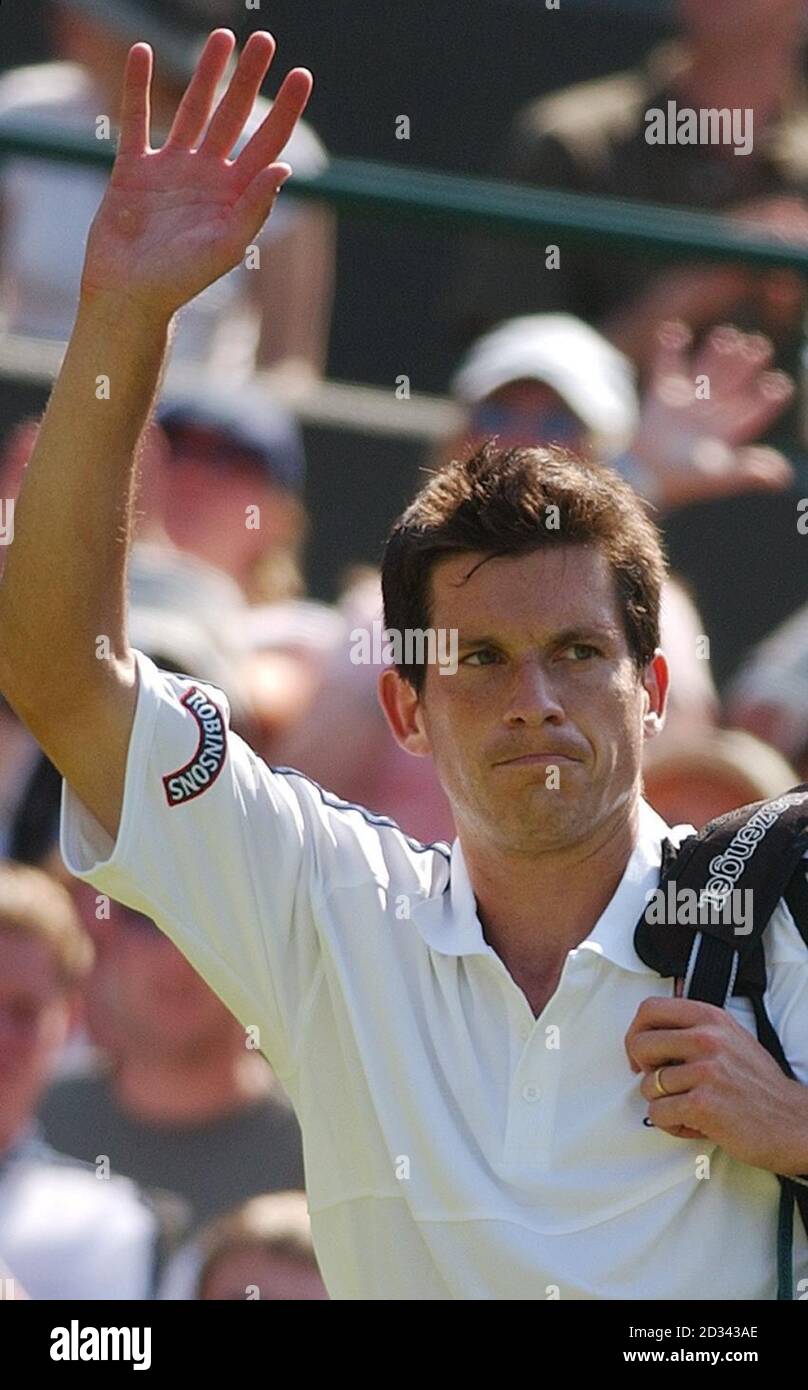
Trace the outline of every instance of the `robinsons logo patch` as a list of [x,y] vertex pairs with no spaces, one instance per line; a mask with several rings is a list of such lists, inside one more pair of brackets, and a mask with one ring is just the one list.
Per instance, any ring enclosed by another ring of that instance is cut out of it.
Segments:
[[209,788],[217,778],[225,761],[227,748],[224,716],[219,708],[198,687],[194,687],[183,696],[181,703],[186,706],[197,722],[200,732],[199,744],[191,760],[182,768],[163,777],[163,782],[169,806],[175,806],[191,800]]

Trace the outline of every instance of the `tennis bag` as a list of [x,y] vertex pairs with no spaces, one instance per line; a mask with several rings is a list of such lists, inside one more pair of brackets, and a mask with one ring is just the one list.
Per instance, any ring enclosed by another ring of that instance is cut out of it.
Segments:
[[[754,1010],[758,1038],[789,1078],[796,1079],[765,1008],[766,973],[763,936],[779,900],[784,899],[808,950],[808,782],[776,798],[747,805],[714,819],[698,833],[687,837],[678,848],[664,840],[658,893],[652,895],[635,930],[634,943],[639,958],[664,977],[683,978],[683,996],[725,1007],[730,995],[747,996]],[[793,1299],[793,1231],[795,1202],[808,1234],[808,1180],[778,1176],[781,1187],[778,1232],[778,1299]],[[738,913],[738,903],[751,904],[751,912]]]

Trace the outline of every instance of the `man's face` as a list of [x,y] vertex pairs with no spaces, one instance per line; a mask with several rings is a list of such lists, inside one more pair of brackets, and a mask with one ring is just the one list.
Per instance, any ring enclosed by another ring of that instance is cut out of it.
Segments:
[[322,1301],[329,1298],[317,1269],[294,1259],[245,1247],[233,1249],[220,1256],[206,1277],[202,1298],[206,1300],[227,1301],[245,1300],[248,1289],[257,1288],[261,1301]]
[[67,993],[59,982],[50,952],[46,944],[0,928],[0,1149],[6,1146],[30,1120],[49,1077],[56,1054],[67,1037],[71,1018],[71,1006]]
[[297,510],[283,489],[275,485],[256,456],[217,431],[187,426],[170,432],[171,459],[166,478],[166,528],[174,543],[240,580],[270,547],[290,542],[297,523]]
[[475,443],[496,434],[500,447],[529,446],[561,444],[573,452],[585,452],[589,443],[589,434],[584,424],[555,390],[545,383],[530,378],[507,383],[475,406],[471,416],[470,429]]
[[[122,1058],[203,1056],[237,1044],[243,1037],[243,1031],[207,984],[160,929],[148,917],[112,900],[105,900],[89,885],[71,878],[69,885],[73,900],[96,949],[95,966],[86,984],[87,1026],[94,1041]],[[103,900],[105,915],[100,919],[95,916],[97,901]]]
[[458,670],[444,676],[435,666],[429,666],[418,712],[460,831],[505,852],[530,854],[583,842],[638,795],[646,713],[664,706],[664,657],[656,657],[641,682],[627,645],[608,562],[596,546],[559,544],[519,557],[453,556],[439,563],[433,572],[432,627],[458,629]]

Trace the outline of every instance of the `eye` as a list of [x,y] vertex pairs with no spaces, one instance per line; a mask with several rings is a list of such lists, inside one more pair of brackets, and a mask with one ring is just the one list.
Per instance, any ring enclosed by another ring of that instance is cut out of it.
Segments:
[[[564,655],[566,656],[570,653],[584,653],[586,658],[594,655],[596,656],[601,654],[599,649],[592,644],[582,643],[574,643],[565,649]],[[576,660],[580,659],[576,656]]]
[[493,664],[499,659],[499,655],[493,648],[481,648],[468,654],[462,658],[460,664],[476,666],[481,666]]

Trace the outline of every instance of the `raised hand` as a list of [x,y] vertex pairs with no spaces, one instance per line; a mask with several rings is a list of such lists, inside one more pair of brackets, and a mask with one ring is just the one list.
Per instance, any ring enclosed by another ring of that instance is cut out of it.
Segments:
[[[777,491],[789,486],[794,470],[780,451],[753,444],[781,414],[793,396],[794,384],[785,373],[769,370],[774,351],[771,342],[761,334],[746,334],[729,325],[714,329],[699,350],[692,354],[690,329],[678,321],[661,325],[651,380],[643,401],[639,428],[630,451],[644,466],[653,481],[657,503],[668,507],[757,490]],[[696,382],[709,383],[709,395],[696,390]]]
[[229,29],[211,33],[179,107],[166,143],[157,151],[149,147],[152,49],[140,42],[130,50],[125,74],[118,153],[106,193],[90,230],[82,281],[82,297],[86,300],[99,295],[121,297],[166,318],[237,264],[271,212],[279,188],[291,172],[290,165],[277,162],[307,104],[314,80],[306,68],[293,69],[285,79],[269,114],[234,161],[228,158],[244,128],[276,49],[271,34],[257,31],[248,39],[227,90],[208,125],[215,94],[236,43]]

